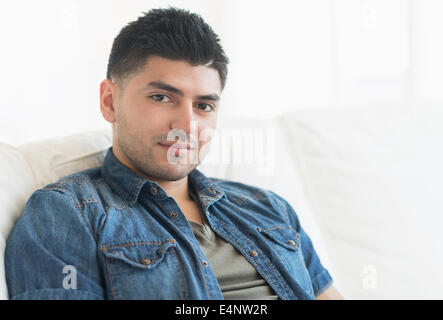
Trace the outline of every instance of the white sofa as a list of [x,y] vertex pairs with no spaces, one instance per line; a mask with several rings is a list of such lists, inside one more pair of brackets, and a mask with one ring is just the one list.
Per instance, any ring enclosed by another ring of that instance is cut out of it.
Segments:
[[[211,151],[200,169],[210,176],[240,181],[273,190],[287,199],[296,210],[305,229],[310,236],[324,265],[330,272],[338,289],[347,299],[443,299],[443,292],[443,200],[443,107],[438,105],[415,105],[317,109],[291,112],[271,120],[237,119],[219,119],[219,136],[214,139]],[[3,260],[5,242],[14,223],[21,213],[28,198],[33,191],[68,174],[102,164],[104,152],[111,144],[111,130],[102,130],[35,142],[15,147],[0,143],[0,202],[0,259]],[[0,298],[7,299],[3,262],[0,260]],[[236,138],[227,143],[225,138],[231,135]]]

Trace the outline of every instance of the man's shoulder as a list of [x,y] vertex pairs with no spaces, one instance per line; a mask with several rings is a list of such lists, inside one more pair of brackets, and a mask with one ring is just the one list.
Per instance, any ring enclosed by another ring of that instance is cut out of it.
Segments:
[[295,211],[286,199],[279,194],[271,190],[237,181],[215,178],[210,178],[213,183],[223,191],[224,191],[228,200],[235,205],[249,210],[254,213],[255,218],[257,218],[261,212],[267,221],[274,219],[274,223],[279,223],[278,221],[292,225],[297,231],[299,223],[298,217]]
[[100,189],[107,184],[101,173],[102,167],[96,167],[69,174],[37,190],[39,192],[62,192],[72,197],[76,201],[82,202],[90,199],[98,198],[99,189]]
[[229,199],[235,198],[236,199],[241,198],[246,199],[250,199],[260,201],[270,201],[272,205],[273,203],[282,199],[279,195],[272,191],[264,188],[249,184],[243,182],[225,179],[211,177],[210,180],[217,186],[224,191]]
[[232,192],[239,193],[252,196],[252,195],[257,193],[258,192],[264,192],[268,191],[264,189],[257,186],[252,185],[244,183],[239,181],[210,177],[209,179],[217,186],[224,191],[229,193]]
[[[98,167],[70,174],[61,178],[60,179],[34,191],[29,197],[23,210],[14,228],[15,233],[40,232],[44,233],[46,228],[52,229],[51,224],[56,225],[59,230],[65,230],[74,226],[68,224],[79,222],[87,226],[92,235],[91,227],[89,227],[93,217],[98,217],[102,211],[98,210],[90,210],[86,215],[83,209],[88,205],[102,202],[97,188],[100,168]],[[28,227],[32,227],[33,231],[28,229]]]

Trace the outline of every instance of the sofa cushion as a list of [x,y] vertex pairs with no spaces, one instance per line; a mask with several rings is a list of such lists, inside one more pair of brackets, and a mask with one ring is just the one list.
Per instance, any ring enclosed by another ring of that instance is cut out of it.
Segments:
[[112,144],[112,133],[111,129],[102,129],[93,131],[75,134],[63,137],[59,137],[38,141],[32,142],[22,145],[17,148],[22,154],[24,158],[28,163],[32,170],[35,178],[37,189],[41,188],[69,174],[86,169],[102,165],[105,152]]
[[441,197],[443,182],[443,150],[441,146],[443,139],[443,111],[441,106],[421,106],[367,107],[303,111],[284,116],[283,120],[292,132],[291,136],[293,143],[292,153],[302,175],[302,179],[315,216],[323,232],[331,259],[338,270],[337,276],[343,281],[345,295],[357,299],[400,299],[443,298],[443,253],[442,246],[443,204]]

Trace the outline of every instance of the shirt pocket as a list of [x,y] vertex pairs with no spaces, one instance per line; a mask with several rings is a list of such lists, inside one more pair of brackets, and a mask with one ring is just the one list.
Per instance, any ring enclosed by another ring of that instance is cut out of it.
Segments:
[[261,228],[260,231],[265,237],[267,242],[278,256],[282,262],[285,268],[293,279],[300,284],[300,285],[307,293],[312,294],[313,292],[312,282],[303,256],[301,238],[300,234],[290,226],[273,226],[275,227]]
[[187,299],[187,290],[183,270],[177,254],[175,241],[171,239],[162,241],[140,241],[114,245],[105,245],[100,248],[105,257],[109,286],[114,299]]

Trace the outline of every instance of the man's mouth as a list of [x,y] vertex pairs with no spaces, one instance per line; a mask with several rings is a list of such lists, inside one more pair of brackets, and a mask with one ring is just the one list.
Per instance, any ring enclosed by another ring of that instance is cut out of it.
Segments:
[[164,146],[162,147],[168,148],[168,149],[172,147],[172,148],[179,149],[189,150],[193,150],[195,148],[191,148],[191,145],[189,144],[185,144],[177,142],[169,141],[167,142],[159,142],[159,145]]

